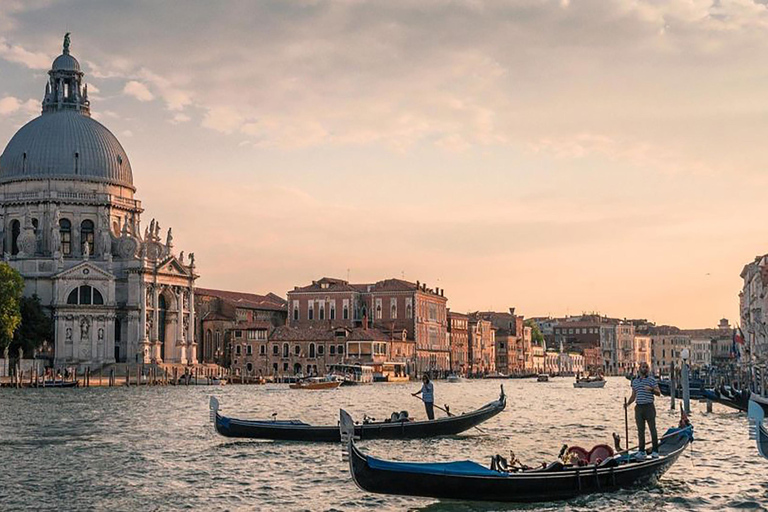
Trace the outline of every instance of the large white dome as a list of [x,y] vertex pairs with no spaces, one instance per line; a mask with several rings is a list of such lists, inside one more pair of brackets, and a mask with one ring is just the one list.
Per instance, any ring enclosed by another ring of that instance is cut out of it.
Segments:
[[113,183],[133,188],[132,172],[128,157],[116,137],[105,127],[97,121],[75,110],[62,110],[55,112],[48,112],[34,119],[21,128],[10,141],[0,157],[0,183],[10,181],[29,179],[49,179],[54,178],[91,180]]

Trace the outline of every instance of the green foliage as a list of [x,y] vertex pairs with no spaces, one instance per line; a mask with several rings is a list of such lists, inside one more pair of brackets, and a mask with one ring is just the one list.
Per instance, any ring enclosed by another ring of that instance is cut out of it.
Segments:
[[24,282],[22,276],[15,270],[5,263],[0,263],[0,350],[3,350],[12,340],[14,333],[21,321],[21,317],[20,304],[24,287]]
[[532,319],[528,319],[524,321],[524,325],[531,328],[531,333],[532,343],[543,346],[544,344],[544,337],[540,331],[538,325]]
[[46,313],[37,294],[30,297],[23,297],[20,304],[21,316],[21,323],[14,335],[14,339],[10,349],[13,354],[21,347],[24,351],[25,357],[31,357],[35,349],[41,346],[44,341],[53,341],[53,321]]

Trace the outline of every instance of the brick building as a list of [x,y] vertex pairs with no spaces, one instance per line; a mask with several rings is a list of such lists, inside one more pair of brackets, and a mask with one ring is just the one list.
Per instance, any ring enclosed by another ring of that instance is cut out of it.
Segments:
[[272,293],[265,295],[201,288],[195,288],[196,327],[197,339],[201,340],[199,354],[201,363],[214,363],[229,367],[233,361],[231,355],[238,350],[242,352],[257,350],[256,344],[265,340],[272,327],[286,324],[287,304],[285,300]]
[[515,308],[510,308],[508,312],[496,312],[488,311],[478,313],[482,318],[489,321],[495,330],[495,371],[505,374],[519,374],[533,371],[534,363],[531,336],[531,329],[524,326],[524,316],[515,314]]
[[449,371],[450,355],[447,332],[447,300],[442,289],[431,289],[419,282],[414,283],[399,279],[388,279],[369,284],[355,284],[339,279],[325,277],[306,286],[297,287],[288,292],[289,324],[294,327],[322,326],[331,327],[345,326],[352,328],[367,326],[383,333],[394,343],[395,350],[389,351],[395,361],[409,363],[412,372],[417,373],[428,371]]

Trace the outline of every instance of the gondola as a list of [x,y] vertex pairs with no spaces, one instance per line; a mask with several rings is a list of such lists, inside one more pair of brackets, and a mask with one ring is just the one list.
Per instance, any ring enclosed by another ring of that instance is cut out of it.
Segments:
[[[705,398],[704,387],[703,381],[696,379],[691,379],[689,382],[690,399],[701,399]],[[670,390],[671,388],[669,379],[664,379],[662,380],[658,380],[658,384],[661,394],[665,396],[670,396]],[[676,398],[683,398],[683,392],[681,384],[677,381],[676,386]]]
[[755,439],[758,451],[761,456],[768,459],[768,427],[765,423],[768,416],[768,398],[758,395],[753,393],[750,398],[748,408],[748,415],[750,426],[750,438]]
[[[438,418],[431,421],[410,421],[404,420],[373,421],[355,425],[355,435],[361,439],[415,439],[458,434],[478,425],[497,415],[505,409],[506,399],[502,385],[499,399],[469,413]],[[318,426],[310,425],[298,420],[243,420],[224,416],[219,413],[219,402],[214,396],[210,400],[211,419],[217,432],[222,435],[228,437],[315,442],[340,442],[339,426]]]
[[582,466],[569,466],[557,461],[541,468],[508,472],[489,469],[475,462],[463,461],[440,463],[395,462],[380,459],[361,453],[351,436],[342,411],[342,435],[345,439],[350,472],[356,484],[364,491],[375,493],[473,501],[536,502],[563,500],[586,494],[644,485],[655,481],[673,465],[693,438],[693,426],[669,430],[660,441],[658,458],[646,458],[640,462],[625,453],[612,456],[599,463]]
[[62,388],[79,387],[79,380],[44,380],[41,387],[49,388]]
[[750,391],[746,390],[737,391],[723,385],[721,388],[709,389],[704,389],[704,398],[720,404],[743,412],[747,412],[750,395]]

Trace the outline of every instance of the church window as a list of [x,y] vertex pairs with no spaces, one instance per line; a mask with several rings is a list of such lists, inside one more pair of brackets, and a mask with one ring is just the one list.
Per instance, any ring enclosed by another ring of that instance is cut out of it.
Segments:
[[71,247],[71,233],[72,235],[71,222],[67,219],[60,219],[59,224],[61,244],[60,250],[64,256],[70,256],[72,252]]
[[83,285],[71,291],[67,299],[67,304],[72,305],[103,305],[104,303],[102,294],[98,290],[87,285]]
[[376,301],[376,308],[375,313],[376,319],[382,319],[382,303],[381,299],[377,298]]
[[88,245],[88,250],[90,255],[94,255],[94,223],[90,220],[84,220],[81,224],[81,242],[84,250],[84,244],[87,243]]
[[396,304],[397,299],[395,298],[391,298],[390,313],[390,318],[392,319],[396,319],[397,317],[397,302]]
[[409,296],[409,298],[406,298],[406,318],[410,319],[413,318],[413,313],[412,300]]
[[20,222],[17,220],[13,220],[11,223],[11,251],[12,255],[17,255],[19,251],[18,246],[18,238],[20,234]]

